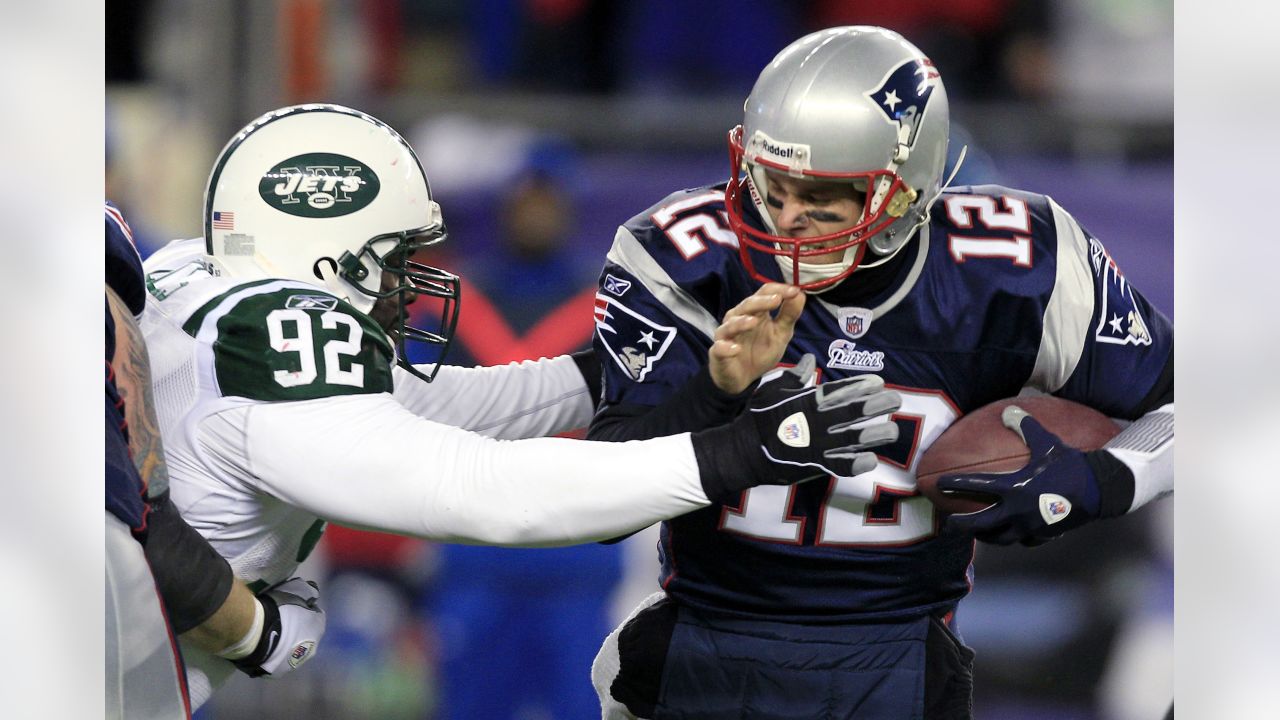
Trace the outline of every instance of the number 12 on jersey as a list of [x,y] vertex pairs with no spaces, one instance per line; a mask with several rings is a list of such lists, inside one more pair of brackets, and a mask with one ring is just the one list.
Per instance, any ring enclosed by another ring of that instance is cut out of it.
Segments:
[[[896,388],[903,397],[902,408],[892,416],[902,430],[898,443],[880,451],[876,469],[857,477],[829,478],[827,494],[816,514],[796,509],[797,486],[761,486],[745,491],[739,508],[722,508],[720,530],[764,541],[798,544],[804,544],[809,523],[818,523],[812,534],[814,544],[820,546],[865,546],[908,545],[934,536],[936,522],[934,504],[916,492],[915,467],[920,455],[960,414],[940,393]],[[821,478],[809,482],[824,483]]]

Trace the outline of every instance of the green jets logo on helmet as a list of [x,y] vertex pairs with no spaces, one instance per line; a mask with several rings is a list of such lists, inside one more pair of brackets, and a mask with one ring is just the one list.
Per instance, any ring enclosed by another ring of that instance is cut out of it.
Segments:
[[350,214],[367,206],[376,198],[380,190],[380,182],[376,174],[364,163],[347,156],[331,153],[309,153],[290,158],[278,163],[264,174],[259,184],[259,194],[267,204],[290,215],[311,218],[331,218]]

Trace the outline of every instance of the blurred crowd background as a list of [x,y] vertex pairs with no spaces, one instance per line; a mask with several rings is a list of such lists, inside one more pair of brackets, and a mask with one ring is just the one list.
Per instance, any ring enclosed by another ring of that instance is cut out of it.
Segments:
[[[295,102],[334,101],[367,111],[399,129],[415,147],[444,211],[451,238],[433,260],[465,278],[460,327],[448,362],[490,364],[569,352],[589,345],[595,278],[618,225],[675,189],[717,181],[728,173],[725,139],[759,70],[786,44],[808,31],[839,24],[878,24],[900,31],[935,60],[952,101],[953,153],[970,148],[958,182],[997,182],[1052,195],[1103,241],[1129,279],[1168,315],[1173,316],[1173,0],[795,0],[631,0],[109,0],[106,4],[106,195],[125,211],[145,254],[172,238],[200,235],[203,186],[213,160],[230,135],[264,111]],[[619,544],[551,550],[503,550],[439,545],[333,527],[303,571],[320,580],[329,610],[329,633],[315,661],[279,683],[238,679],[197,716],[203,720],[276,717],[564,720],[598,716],[588,668],[600,641],[629,608],[658,586],[655,535],[648,531]],[[1173,501],[1167,499],[1123,520],[1096,524],[1036,549],[978,547],[975,589],[958,614],[958,630],[977,651],[975,710],[982,719],[1133,720],[1162,717],[1173,695]]]

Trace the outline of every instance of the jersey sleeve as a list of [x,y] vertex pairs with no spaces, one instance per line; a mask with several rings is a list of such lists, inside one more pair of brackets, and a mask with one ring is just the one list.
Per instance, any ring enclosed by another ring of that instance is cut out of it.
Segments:
[[622,404],[656,406],[683,387],[705,363],[723,309],[733,304],[725,282],[725,265],[736,261],[736,240],[726,228],[720,227],[722,189],[700,189],[677,193],[618,229],[600,276],[594,311],[595,329],[592,342],[603,367],[603,402],[605,406]]
[[184,323],[183,328],[203,349],[205,366],[211,366],[219,392],[223,397],[241,397],[257,401],[294,401],[346,395],[391,392],[394,350],[386,334],[370,317],[341,300],[312,286],[286,281],[266,281],[238,286],[206,303]]
[[258,490],[328,520],[359,527],[448,542],[518,546],[545,546],[583,543],[621,535],[707,505],[690,439],[684,435],[636,443],[597,443],[558,438],[500,441],[419,418],[386,394],[327,398],[312,401],[246,405],[225,410],[201,422],[206,446],[228,454],[225,461],[244,465]]
[[568,355],[491,367],[443,366],[432,382],[427,383],[398,367],[393,370],[395,385],[394,398],[419,417],[501,439],[542,437],[585,427],[590,422],[594,406],[587,384],[573,359]]
[[1051,203],[1057,232],[1056,280],[1044,314],[1043,335],[1031,384],[1037,388],[1090,406],[1117,418],[1134,419],[1147,410],[1152,394],[1162,394],[1162,387],[1172,383],[1173,326],[1170,320],[1130,284],[1102,244],[1056,203]]
[[143,275],[143,263],[134,243],[132,231],[118,208],[109,202],[105,203],[105,282],[118,294],[135,317],[140,316],[145,307],[146,291]]

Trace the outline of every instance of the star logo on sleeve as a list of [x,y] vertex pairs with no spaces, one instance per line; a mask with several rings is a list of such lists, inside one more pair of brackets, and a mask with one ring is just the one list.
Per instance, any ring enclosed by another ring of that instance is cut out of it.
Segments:
[[1095,341],[1102,343],[1124,345],[1150,345],[1152,341],[1149,331],[1126,279],[1100,242],[1093,238],[1089,238],[1091,263],[1100,286],[1099,297],[1101,305],[1095,330]]
[[1122,318],[1118,315],[1114,315],[1113,319],[1108,323],[1111,327],[1111,332],[1117,335],[1120,335],[1122,331],[1121,330]]
[[614,361],[633,381],[642,382],[656,363],[662,358],[674,340],[677,331],[674,327],[659,325],[624,305],[618,299],[597,293],[596,298],[595,315],[597,335]]

